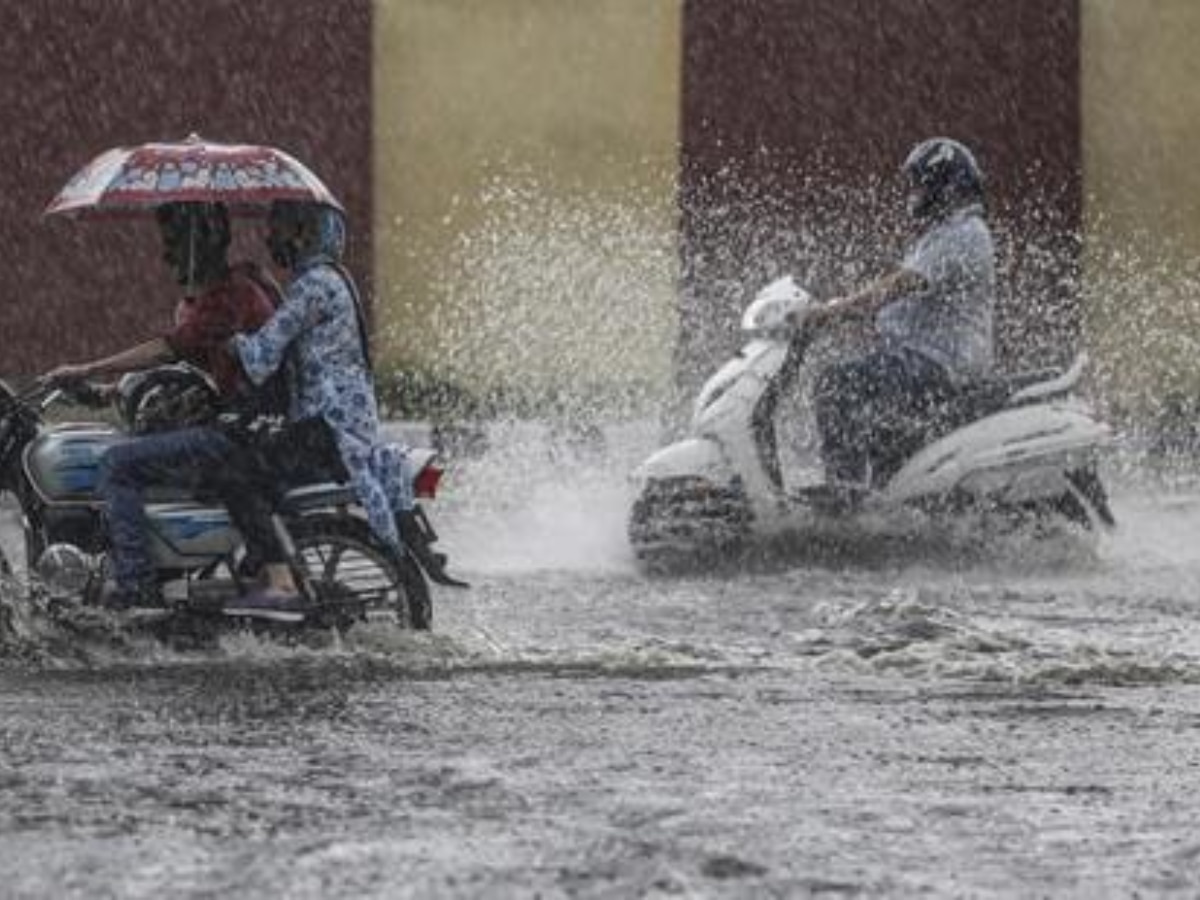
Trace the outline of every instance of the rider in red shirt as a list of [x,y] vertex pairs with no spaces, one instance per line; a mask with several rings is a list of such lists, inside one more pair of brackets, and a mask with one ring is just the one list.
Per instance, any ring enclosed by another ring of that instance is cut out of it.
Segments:
[[208,373],[223,396],[232,396],[243,382],[240,366],[224,347],[231,335],[255,331],[270,318],[275,308],[274,300],[250,263],[231,269],[227,280],[199,295],[182,299],[176,309],[174,327],[161,338],[175,358],[192,364]]
[[255,331],[273,315],[280,291],[261,268],[251,263],[230,267],[226,258],[230,237],[228,217],[222,204],[178,203],[161,206],[156,212],[164,243],[164,257],[185,293],[176,309],[174,325],[168,332],[108,357],[85,363],[59,366],[45,377],[52,380],[67,381],[88,379],[144,369],[180,360],[193,364],[211,376],[222,394],[232,396],[241,382],[240,367],[224,347],[235,333]]
[[[278,291],[268,275],[252,265],[231,267],[226,259],[231,236],[227,211],[222,204],[176,203],[160,206],[156,212],[164,244],[164,257],[185,293],[177,308],[174,325],[163,334],[111,356],[87,363],[61,366],[45,376],[50,380],[73,381],[153,367],[181,359],[206,371],[225,398],[234,398],[243,382],[239,364],[224,348],[233,334],[257,330],[274,313]],[[144,491],[152,485],[190,486],[208,472],[223,467],[230,457],[230,440],[216,428],[198,426],[140,435],[108,449],[102,458],[98,491],[105,500],[114,582],[106,602],[114,608],[157,607],[161,602],[150,559],[145,530]],[[235,522],[255,520],[239,508],[240,493],[228,504]]]

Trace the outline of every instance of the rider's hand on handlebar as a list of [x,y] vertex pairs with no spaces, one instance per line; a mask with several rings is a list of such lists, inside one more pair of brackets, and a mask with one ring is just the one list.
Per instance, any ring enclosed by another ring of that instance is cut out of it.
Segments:
[[85,381],[75,381],[63,385],[61,389],[70,400],[85,407],[99,408],[107,406],[113,398],[116,391],[115,384],[97,384]]
[[63,365],[42,376],[39,380],[40,384],[59,391],[73,402],[87,407],[104,407],[111,401],[115,392],[115,384],[93,384],[86,380],[90,374],[90,368],[85,365]]
[[89,406],[104,406],[113,401],[118,392],[116,383],[104,383],[86,382],[73,387],[68,393],[81,404]]
[[59,366],[42,376],[39,380],[42,384],[57,387],[85,380],[91,374],[90,367],[85,364],[67,364]]
[[804,324],[809,327],[820,327],[835,321],[843,315],[848,305],[846,299],[842,297],[834,297],[823,303],[810,306],[804,312]]

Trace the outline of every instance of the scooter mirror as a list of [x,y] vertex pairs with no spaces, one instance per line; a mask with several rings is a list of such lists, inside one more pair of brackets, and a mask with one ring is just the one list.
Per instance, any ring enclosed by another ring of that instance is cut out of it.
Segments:
[[761,290],[745,311],[742,321],[742,331],[764,334],[794,331],[802,322],[807,311],[813,303],[813,298],[788,275],[770,283]]

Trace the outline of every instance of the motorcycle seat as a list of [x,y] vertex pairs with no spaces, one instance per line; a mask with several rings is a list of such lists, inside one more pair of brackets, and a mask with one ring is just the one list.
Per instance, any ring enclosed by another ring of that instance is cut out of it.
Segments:
[[[345,482],[322,481],[293,486],[284,491],[279,504],[281,511],[285,513],[302,513],[311,509],[357,504],[357,496],[352,485]],[[155,503],[206,502],[220,503],[219,495],[180,486],[153,486],[146,490],[146,500]]]
[[300,485],[286,491],[281,499],[280,508],[285,513],[300,514],[310,509],[352,505],[357,503],[357,495],[352,485],[345,482],[324,481],[316,483]]

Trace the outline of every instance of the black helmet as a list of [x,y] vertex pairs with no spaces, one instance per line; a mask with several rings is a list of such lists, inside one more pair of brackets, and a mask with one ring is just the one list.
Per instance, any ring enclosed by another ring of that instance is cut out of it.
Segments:
[[164,259],[174,272],[177,282],[185,287],[206,284],[223,276],[228,269],[227,254],[231,239],[231,231],[227,209],[223,204],[200,202],[178,202],[160,205],[155,211],[164,245]]
[[219,410],[219,394],[213,382],[199,370],[189,365],[181,363],[130,373],[120,379],[117,389],[117,406],[128,430],[136,435],[203,424],[214,418]]
[[982,202],[984,198],[983,175],[971,151],[961,143],[948,138],[940,137],[925,140],[912,149],[901,167],[910,184],[909,212],[916,218],[935,217],[969,204]]

